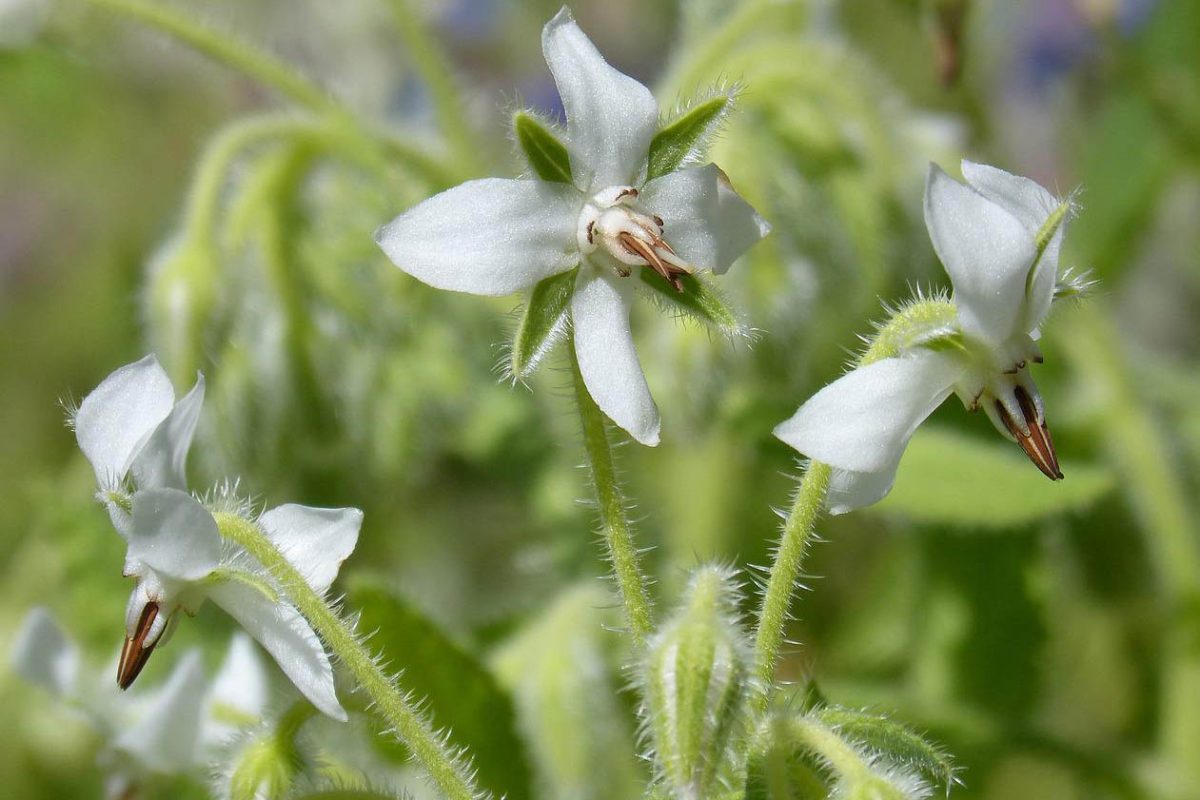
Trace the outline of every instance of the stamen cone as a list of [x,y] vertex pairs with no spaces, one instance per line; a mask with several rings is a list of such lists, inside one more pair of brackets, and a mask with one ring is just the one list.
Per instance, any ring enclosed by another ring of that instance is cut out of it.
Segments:
[[[996,410],[999,417],[1017,443],[1040,471],[1052,480],[1062,480],[1064,476],[1059,465],[1050,432],[1043,416],[1038,413],[1035,403],[1022,386],[1016,386],[1014,392],[1024,418],[1025,426],[1020,425],[1009,413],[1002,403],[996,401]],[[1028,433],[1022,431],[1022,427],[1027,427]]]
[[144,606],[133,635],[127,637],[123,646],[118,666],[117,683],[122,690],[128,689],[138,676],[148,661],[158,640],[147,643],[147,638],[153,629],[159,613],[159,605],[153,601]]

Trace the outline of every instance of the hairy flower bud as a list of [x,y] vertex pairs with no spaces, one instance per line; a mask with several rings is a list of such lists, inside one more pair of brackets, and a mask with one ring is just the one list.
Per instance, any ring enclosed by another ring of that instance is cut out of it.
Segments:
[[644,665],[649,727],[662,779],[678,798],[710,798],[732,773],[736,760],[734,743],[741,734],[751,679],[748,646],[736,618],[737,590],[727,569],[708,566],[694,572],[683,607],[650,641]]

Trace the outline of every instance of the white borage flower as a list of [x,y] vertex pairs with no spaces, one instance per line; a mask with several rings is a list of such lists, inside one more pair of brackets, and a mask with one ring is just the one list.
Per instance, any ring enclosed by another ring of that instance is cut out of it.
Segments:
[[246,726],[260,723],[268,697],[266,672],[254,646],[245,634],[235,634],[216,678],[211,684],[204,677],[201,654],[196,649],[183,654],[163,684],[142,694],[117,692],[108,681],[92,680],[82,664],[77,646],[65,635],[46,608],[31,609],[16,636],[10,657],[14,671],[31,683],[45,688],[64,706],[79,714],[104,740],[98,759],[109,775],[107,796],[124,797],[150,774],[175,774],[205,769],[236,729],[235,725]]
[[843,513],[880,500],[892,487],[902,453],[916,429],[952,392],[958,395],[969,410],[983,409],[1000,433],[1017,442],[1038,468],[1053,481],[1063,477],[1047,425],[1042,400],[1027,367],[1043,360],[1036,341],[1056,294],[1059,252],[1071,202],[1058,199],[1034,181],[988,166],[962,161],[967,186],[952,179],[936,165],[930,166],[925,193],[925,218],[934,247],[953,284],[954,319],[935,337],[892,357],[856,368],[817,393],[774,433],[803,454],[834,467],[827,503],[833,513]]
[[[340,720],[346,717],[335,695],[332,668],[321,642],[301,613],[281,596],[267,572],[241,548],[223,541],[212,513],[185,489],[184,466],[203,398],[203,377],[177,406],[169,379],[152,355],[116,371],[83,400],[73,419],[80,446],[91,461],[116,527],[128,542],[124,574],[137,579],[126,612],[126,639],[118,669],[118,684],[125,689],[135,680],[157,645],[164,641],[180,610],[192,615],[209,598],[233,617],[274,657],[283,671],[318,709]],[[266,512],[257,520],[265,535],[305,577],[318,594],[326,594],[343,561],[355,548],[363,514],[357,509],[324,509],[286,504]],[[133,494],[126,494],[128,478],[132,478]]]
[[630,329],[630,310],[635,284],[627,278],[647,266],[681,292],[681,277],[703,269],[722,275],[741,254],[769,231],[769,226],[735,192],[715,165],[690,166],[647,180],[650,143],[659,128],[659,106],[646,86],[610,66],[564,8],[542,30],[543,51],[565,108],[571,181],[488,179],[470,181],[424,201],[383,227],[376,236],[381,248],[400,269],[436,288],[493,296],[527,290],[548,277],[578,269],[569,307],[581,377],[600,409],[642,444],[657,445],[661,423],[635,350]]

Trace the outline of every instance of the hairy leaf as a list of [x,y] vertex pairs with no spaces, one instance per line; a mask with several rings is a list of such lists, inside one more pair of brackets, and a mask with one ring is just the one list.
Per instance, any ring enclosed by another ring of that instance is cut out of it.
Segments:
[[543,123],[530,113],[522,111],[514,115],[513,123],[517,141],[532,171],[542,180],[554,182],[572,183],[572,176],[568,151],[564,144]]
[[[403,598],[372,582],[362,581],[350,587],[351,606],[361,610],[361,630],[376,631],[370,642],[392,669],[403,670],[400,686],[427,701],[436,727],[450,731],[452,743],[466,748],[481,783],[496,795],[518,800],[531,797],[531,775],[524,747],[516,732],[514,707],[510,697],[471,652],[450,639],[436,625]],[[407,758],[407,753],[390,741],[377,737],[381,752],[399,758]]]
[[557,336],[564,328],[569,302],[574,289],[577,269],[540,280],[532,291],[514,335],[510,357],[510,369],[514,378],[520,379],[532,372],[554,343]]

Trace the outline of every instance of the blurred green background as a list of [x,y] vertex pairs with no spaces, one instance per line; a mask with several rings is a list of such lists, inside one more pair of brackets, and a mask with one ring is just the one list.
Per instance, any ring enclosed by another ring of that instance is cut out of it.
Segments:
[[[1200,798],[1200,224],[1200,2],[1139,0],[758,2],[579,2],[575,16],[611,62],[654,88],[664,109],[716,83],[739,81],[746,89],[712,156],[775,229],[721,284],[757,338],[732,343],[640,304],[633,322],[649,380],[664,417],[664,445],[620,452],[659,600],[669,606],[691,566],[714,557],[740,566],[765,563],[794,480],[795,457],[769,431],[836,375],[885,302],[946,283],[923,226],[920,197],[927,162],[986,161],[1077,197],[1081,212],[1067,232],[1064,264],[1093,271],[1099,288],[1086,305],[1058,310],[1045,331],[1046,365],[1035,370],[1067,478],[1051,485],[980,416],[947,402],[905,456],[895,493],[876,508],[821,522],[781,677],[814,682],[829,701],[893,713],[945,745],[961,767],[960,798]],[[426,153],[440,170],[353,163],[312,146],[249,145],[218,174],[212,240],[199,247],[186,234],[208,143],[237,120],[290,106],[269,90],[135,23],[82,2],[60,0],[32,41],[8,41],[0,8],[0,432],[0,643],[34,604],[49,605],[98,665],[117,651],[128,587],[120,573],[123,544],[91,497],[91,473],[64,424],[60,401],[83,396],[113,369],[154,349],[184,390],[198,368],[210,378],[209,401],[190,469],[196,488],[233,475],[259,501],[354,505],[367,511],[362,542],[343,573],[343,588],[383,585],[440,627],[513,696],[539,797],[616,797],[637,778],[631,698],[621,694],[619,638],[602,627],[601,562],[572,410],[559,353],[525,386],[510,387],[495,371],[517,302],[438,293],[398,272],[375,249],[370,232],[415,201],[469,176],[518,174],[507,117],[522,104],[561,113],[540,52],[540,29],[559,4],[532,0],[175,3],[294,62],[361,117]],[[5,670],[0,672],[0,775],[12,798],[99,795],[95,736]],[[231,623],[206,608],[164,652],[205,642],[214,664]],[[458,90],[466,125],[448,130],[437,76]],[[460,675],[431,675],[409,665],[423,693],[452,695]],[[579,639],[570,651],[599,670],[553,658],[561,643]],[[172,660],[160,654],[143,680],[158,681]],[[589,757],[605,782],[588,785]]]

